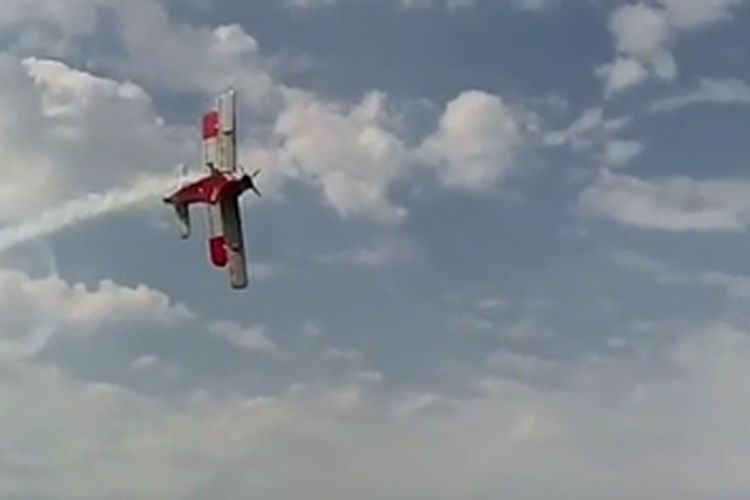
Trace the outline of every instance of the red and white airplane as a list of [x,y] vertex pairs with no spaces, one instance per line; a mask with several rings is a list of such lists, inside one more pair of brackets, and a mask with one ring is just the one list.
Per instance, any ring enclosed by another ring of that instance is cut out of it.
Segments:
[[208,206],[209,237],[208,242],[210,259],[214,266],[227,269],[231,286],[235,289],[247,288],[248,276],[239,198],[248,189],[261,196],[254,181],[258,171],[250,175],[243,172],[237,161],[237,116],[236,93],[231,90],[218,97],[216,107],[204,114],[202,121],[202,162],[207,171],[204,177],[182,186],[175,192],[165,198],[165,202],[174,206],[181,228],[181,236],[184,240],[189,237],[191,229],[189,207],[193,204],[204,204]]

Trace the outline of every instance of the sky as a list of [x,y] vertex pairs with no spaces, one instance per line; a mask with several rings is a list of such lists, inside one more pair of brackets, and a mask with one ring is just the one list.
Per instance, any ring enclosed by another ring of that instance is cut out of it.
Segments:
[[[737,0],[2,0],[0,22],[0,498],[11,500],[227,499],[392,500],[596,499],[733,500],[750,498],[750,313],[750,176],[750,2]],[[236,88],[240,102],[240,162],[249,170],[260,168],[261,199],[248,195],[241,204],[252,281],[245,291],[230,290],[226,274],[207,262],[205,215],[197,207],[193,238],[181,241],[172,211],[161,200],[180,180],[179,164],[200,173],[200,117],[227,88]]]

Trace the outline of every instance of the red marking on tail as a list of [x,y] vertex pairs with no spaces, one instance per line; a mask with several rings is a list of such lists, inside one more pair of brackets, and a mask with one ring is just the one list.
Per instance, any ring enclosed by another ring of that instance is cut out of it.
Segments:
[[228,257],[225,238],[222,236],[217,236],[210,239],[209,242],[210,255],[212,263],[217,267],[221,267],[222,268],[226,266],[228,262]]
[[219,131],[220,119],[218,111],[214,111],[207,112],[203,117],[203,139],[209,139],[217,137],[219,135]]

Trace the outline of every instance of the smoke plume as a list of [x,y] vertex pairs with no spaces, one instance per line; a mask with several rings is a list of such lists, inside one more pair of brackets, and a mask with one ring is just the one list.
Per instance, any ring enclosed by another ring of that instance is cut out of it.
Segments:
[[162,177],[143,180],[128,188],[114,190],[99,194],[92,194],[67,202],[62,205],[43,212],[36,216],[8,227],[0,229],[0,253],[21,244],[50,234],[85,221],[127,209],[153,198],[161,197],[171,188],[175,187],[175,177],[166,178]]

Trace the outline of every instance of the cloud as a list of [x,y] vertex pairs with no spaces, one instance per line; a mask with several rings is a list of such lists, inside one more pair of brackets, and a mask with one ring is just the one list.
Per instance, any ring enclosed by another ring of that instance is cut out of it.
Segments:
[[120,35],[127,51],[127,56],[101,60],[100,65],[123,75],[138,79],[148,85],[177,92],[202,92],[208,95],[213,95],[232,86],[239,91],[243,104],[258,112],[265,111],[271,112],[277,109],[280,97],[278,85],[265,69],[258,42],[238,24],[221,25],[214,28],[197,27],[191,28],[179,26],[172,22],[164,8],[152,3],[121,7],[122,29]]
[[556,147],[566,145],[577,151],[584,151],[592,149],[600,145],[605,140],[611,138],[613,134],[622,130],[632,123],[632,118],[628,116],[613,118],[606,118],[604,109],[600,107],[586,108],[570,125],[563,129],[547,132],[543,139],[544,146]]
[[705,231],[734,232],[744,230],[750,222],[750,204],[748,200],[750,185],[740,180],[715,180],[699,181],[683,177],[670,177],[649,181],[604,171],[599,176],[596,182],[581,193],[578,202],[578,209],[583,215],[611,220],[624,225],[664,231]]
[[96,24],[96,14],[99,7],[117,3],[112,0],[73,0],[64,5],[54,0],[7,0],[0,14],[0,27],[11,27],[25,23],[52,23],[67,35],[79,35],[91,32]]
[[605,95],[612,95],[643,82],[652,77],[668,80],[675,79],[677,72],[677,67],[670,49],[673,35],[668,17],[662,9],[642,4],[628,4],[615,9],[610,21],[610,29],[615,39],[616,49],[620,55],[613,63],[599,68],[596,73],[606,80]]
[[604,161],[605,165],[615,168],[626,166],[639,156],[640,156],[644,149],[643,143],[633,140],[625,140],[619,139],[606,142],[604,154]]
[[[202,319],[185,305],[172,299],[163,292],[145,285],[127,287],[106,279],[91,287],[81,283],[70,283],[57,276],[34,278],[21,271],[0,268],[0,364],[5,358],[21,359],[35,355],[45,347],[54,334],[82,337],[105,334],[113,329],[125,326],[136,329],[151,326],[169,328],[193,326],[246,350],[279,355],[284,353],[269,336],[264,325],[245,326],[234,321]],[[173,379],[179,372],[179,367],[173,363],[162,361],[157,356],[147,355],[132,361],[131,368],[137,371],[156,369]]]
[[[240,92],[242,116],[253,115],[253,121],[242,121],[241,162],[264,169],[266,187],[278,196],[288,181],[301,181],[317,189],[326,203],[341,217],[366,219],[386,225],[403,221],[408,212],[391,198],[392,185],[413,175],[416,161],[429,165],[448,188],[488,191],[514,169],[529,128],[524,112],[498,96],[476,91],[464,92],[448,103],[435,133],[415,149],[403,142],[402,110],[380,91],[369,91],[359,102],[349,103],[323,99],[313,93],[282,84],[269,73],[258,42],[238,23],[210,27],[183,25],[173,21],[163,3],[153,0],[118,3],[107,0],[88,0],[71,8],[85,16],[105,6],[114,21],[110,34],[123,47],[117,54],[90,53],[90,67],[105,77],[71,67],[62,61],[36,58],[20,60],[5,54],[9,85],[4,100],[0,94],[0,112],[5,116],[22,116],[28,123],[25,129],[15,121],[9,122],[5,156],[8,182],[0,190],[0,219],[12,220],[87,192],[107,190],[134,182],[135,176],[166,170],[197,155],[197,132],[194,126],[167,125],[155,112],[149,92],[210,96],[232,85]],[[66,16],[44,0],[38,0],[38,14],[14,4],[14,14],[6,14],[5,25],[19,28],[43,20],[82,43],[96,31],[96,17],[78,26],[67,26]],[[21,194],[31,182],[36,186],[31,196]]]
[[[483,0],[400,0],[403,6],[409,8],[425,8],[445,4],[445,7],[452,11],[455,10],[470,8],[479,4]],[[557,4],[557,0],[503,0],[499,1],[495,0],[495,3],[507,4],[517,9],[531,11],[538,11]]]
[[339,361],[355,364],[361,364],[364,359],[364,355],[359,351],[352,349],[332,347],[325,350],[324,357],[330,360]]
[[139,373],[144,373],[149,376],[158,375],[170,380],[174,380],[179,378],[182,372],[179,366],[174,363],[165,361],[154,355],[147,354],[139,357],[130,363],[129,368],[133,371]]
[[557,371],[562,367],[560,363],[556,361],[545,359],[537,355],[525,354],[508,350],[503,350],[492,353],[487,359],[487,364],[494,370],[501,372],[516,374],[521,376],[556,375]]
[[[535,376],[553,371],[556,384],[532,383],[494,373],[476,377],[471,395],[451,395],[433,391],[383,392],[382,384],[353,377],[335,382],[296,384],[274,395],[235,394],[221,397],[202,392],[173,403],[140,395],[121,387],[72,380],[62,372],[34,364],[4,363],[0,394],[6,410],[0,413],[0,438],[5,443],[0,457],[0,494],[9,497],[68,495],[77,498],[199,498],[208,495],[229,500],[245,498],[249,490],[283,500],[300,497],[331,500],[422,497],[444,499],[507,496],[529,500],[547,498],[550,487],[564,495],[583,499],[684,498],[706,499],[748,494],[750,487],[744,468],[731,466],[748,460],[750,441],[741,437],[750,413],[748,394],[750,338],[742,326],[719,320],[682,333],[675,341],[647,346],[640,357],[595,357],[581,362],[549,362],[526,356],[495,356],[494,364]],[[339,481],[329,481],[332,468],[338,471]],[[611,474],[612,463],[617,463],[618,474]]]
[[629,115],[613,118],[606,118],[604,109],[600,107],[586,108],[570,125],[562,129],[545,132],[541,143],[547,147],[559,147],[566,146],[578,153],[594,153],[595,158],[605,167],[620,168],[629,164],[643,152],[644,146],[640,141],[620,138],[617,134],[632,124],[633,118]]
[[184,136],[179,129],[166,127],[154,111],[151,100],[140,87],[96,76],[74,69],[59,61],[28,58],[22,61],[0,53],[0,76],[4,82],[0,89],[0,146],[3,150],[3,161],[0,167],[3,177],[0,200],[0,221],[16,221],[33,211],[51,207],[64,200],[94,190],[106,189],[136,181],[142,176],[171,171],[185,152],[192,150],[183,142]]
[[730,299],[744,302],[750,298],[750,276],[734,274],[716,271],[692,270],[684,269],[667,262],[627,250],[623,250],[614,253],[612,259],[615,264],[624,269],[645,274],[656,280],[660,284],[665,286],[682,287],[687,286],[717,289]]
[[610,19],[609,28],[614,38],[617,55],[614,62],[602,66],[595,72],[605,81],[605,95],[610,97],[648,81],[656,79],[667,81],[674,80],[679,72],[672,52],[673,47],[681,36],[699,31],[715,24],[731,20],[736,9],[743,4],[743,0],[657,0],[649,3],[643,2],[622,4],[613,11]]
[[75,335],[93,334],[107,327],[125,324],[155,324],[170,325],[193,318],[193,314],[182,304],[174,303],[166,294],[143,285],[132,288],[121,286],[109,280],[102,280],[96,288],[89,288],[82,284],[70,284],[55,276],[35,280],[20,271],[0,269],[0,356],[25,356],[34,354],[43,348],[53,333],[62,331]]
[[271,152],[272,158],[281,164],[288,177],[302,180],[320,189],[328,203],[342,216],[364,216],[383,223],[398,222],[406,216],[405,209],[394,204],[389,198],[389,190],[392,183],[407,175],[407,150],[392,128],[396,118],[389,112],[387,98],[381,92],[370,93],[354,106],[346,106],[320,100],[307,92],[291,91],[287,94],[287,106],[279,115],[274,126],[275,142],[282,145]]
[[743,4],[744,0],[659,0],[664,7],[672,23],[679,28],[684,29],[692,29],[701,27],[719,22],[731,20],[733,15]]
[[619,57],[613,62],[602,66],[597,69],[596,75],[605,80],[605,96],[611,96],[626,89],[634,87],[648,80],[650,76],[648,70],[643,64],[631,58],[623,57]]
[[214,335],[228,341],[238,347],[251,351],[279,353],[279,349],[266,333],[267,329],[264,325],[246,326],[241,325],[232,321],[214,321],[209,324],[209,331]]
[[505,309],[508,305],[508,301],[505,297],[497,296],[495,297],[486,297],[478,300],[476,304],[476,308],[480,310],[489,311],[495,311]]
[[406,239],[391,238],[378,240],[373,245],[321,255],[316,259],[323,264],[340,264],[377,269],[396,264],[413,262],[419,259],[419,253],[415,244]]
[[705,103],[720,105],[736,104],[741,105],[750,105],[750,85],[743,81],[735,79],[715,79],[705,78],[700,80],[696,89],[684,92],[658,100],[652,103],[649,109],[653,112],[665,112],[696,104]]
[[[219,381],[219,394],[199,391],[156,398],[46,366],[30,357],[59,325],[94,336],[118,327],[160,326],[175,321],[206,329],[210,342],[227,342],[243,353],[267,353],[278,348],[264,325],[195,319],[157,289],[104,282],[89,288],[56,278],[37,280],[13,271],[0,274],[0,331],[9,346],[26,354],[0,359],[0,498],[148,499],[257,498],[364,499],[549,498],[550,491],[567,498],[628,500],[635,498],[717,498],[750,493],[745,464],[750,458],[750,442],[744,436],[750,414],[747,327],[721,321],[678,333],[678,340],[648,339],[635,356],[627,354],[632,339],[618,339],[616,358],[592,353],[584,360],[571,360],[494,348],[480,354],[487,363],[468,366],[471,390],[455,390],[466,381],[423,380],[404,389],[401,373],[349,373],[335,381],[302,380],[282,390]],[[1,167],[20,178],[10,189],[16,199],[2,217],[27,221],[26,195],[39,207],[66,207],[4,234],[35,236],[121,205],[127,190],[79,204],[58,202],[137,183],[191,150],[176,127],[164,125],[154,110],[149,95],[208,97],[216,86],[237,82],[251,126],[242,151],[254,160],[263,157],[275,167],[270,182],[300,181],[314,187],[338,215],[400,222],[406,211],[394,195],[394,186],[415,172],[415,159],[449,189],[486,192],[523,167],[522,153],[529,144],[524,116],[505,97],[467,91],[448,103],[433,133],[413,147],[403,141],[400,109],[385,95],[374,92],[355,102],[337,102],[274,82],[262,69],[262,56],[254,38],[239,27],[198,28],[173,22],[156,2],[32,1],[11,1],[0,16],[41,20],[58,19],[66,32],[87,32],[96,24],[89,5],[109,5],[115,37],[125,36],[121,56],[94,56],[94,69],[84,71],[44,58],[21,60],[9,55],[2,85],[2,110],[33,109],[20,123],[7,122],[8,151],[28,163]],[[747,224],[746,187],[741,183],[670,178],[651,181],[605,172],[581,198],[586,214],[652,227],[739,230]],[[617,125],[595,109],[551,141],[600,153],[611,166],[624,165],[639,153],[638,143],[614,135]],[[512,316],[515,304],[493,299],[476,303],[479,318],[497,326],[498,343],[539,344],[540,321]],[[402,257],[400,242],[387,239],[335,255],[335,260],[378,268]],[[167,376],[177,359],[126,354],[127,378]],[[368,338],[358,338],[359,351],[331,348],[323,353],[339,370],[356,368],[382,347]],[[106,152],[109,133],[125,143],[114,159],[95,149],[100,140]],[[153,143],[149,164],[119,162]],[[629,41],[636,67],[652,71],[651,59]],[[16,140],[13,128],[43,132],[35,143]],[[179,386],[203,385],[197,373],[187,373]],[[336,322],[324,318],[329,339],[337,338]],[[727,283],[728,276],[705,275],[706,282]],[[395,358],[375,356],[372,360],[388,368]],[[72,178],[70,184],[56,182],[57,169]],[[319,336],[322,328],[310,323],[307,335]],[[182,345],[174,354],[201,355]],[[29,195],[27,187],[37,182],[40,192]],[[189,370],[189,358],[179,362],[180,370]],[[295,361],[308,361],[295,351]]]
[[498,183],[519,167],[519,156],[526,145],[527,133],[523,117],[515,111],[500,97],[479,91],[465,91],[447,104],[436,131],[424,140],[417,153],[417,157],[435,169],[440,180],[446,187],[477,192],[483,192],[494,189]]
[[[435,6],[444,7],[451,11],[470,8],[475,6],[485,0],[397,0],[397,4],[408,9],[423,9],[435,7]],[[518,9],[530,11],[538,11],[558,4],[559,0],[487,0],[485,1],[501,4],[506,4]],[[329,8],[342,3],[353,3],[354,0],[286,0],[286,4],[290,7],[296,9]]]
[[[201,91],[210,94],[223,90],[228,86],[236,86],[242,89],[246,102],[261,106],[264,99],[269,102],[274,89],[271,79],[261,67],[258,42],[237,24],[226,24],[210,28],[177,23],[170,17],[166,0],[135,0],[125,3],[114,0],[72,0],[62,8],[56,0],[11,0],[0,16],[0,28],[21,28],[21,32],[35,30],[40,32],[39,39],[45,43],[67,41],[66,55],[74,55],[80,50],[80,43],[95,35],[101,21],[101,13],[106,11],[113,21],[109,27],[109,36],[119,44],[117,57],[98,51],[88,55],[92,64],[98,68],[137,79],[141,84],[181,92]],[[39,53],[45,53],[44,45],[35,46],[26,44],[24,50]]]
[[446,188],[476,192],[489,192],[519,167],[518,159],[528,144],[533,126],[524,111],[514,108],[499,96],[477,91],[466,91],[447,103],[434,132],[425,138],[415,147],[410,147],[400,138],[403,126],[401,110],[381,92],[370,92],[359,102],[353,105],[324,101],[307,92],[287,89],[284,93],[286,106],[275,121],[272,138],[266,146],[249,153],[248,157],[258,166],[271,165],[285,177],[306,182],[318,188],[332,208],[342,217],[363,217],[382,224],[400,223],[408,215],[405,208],[397,205],[390,197],[391,186],[414,175],[415,161],[435,174]]
[[460,311],[455,314],[452,322],[457,332],[479,333],[485,336],[490,335],[502,341],[504,345],[511,343],[520,343],[550,339],[554,336],[554,331],[549,320],[546,316],[552,306],[549,302],[543,299],[515,299],[504,294],[501,296],[493,295],[470,299],[468,303],[459,303]]

